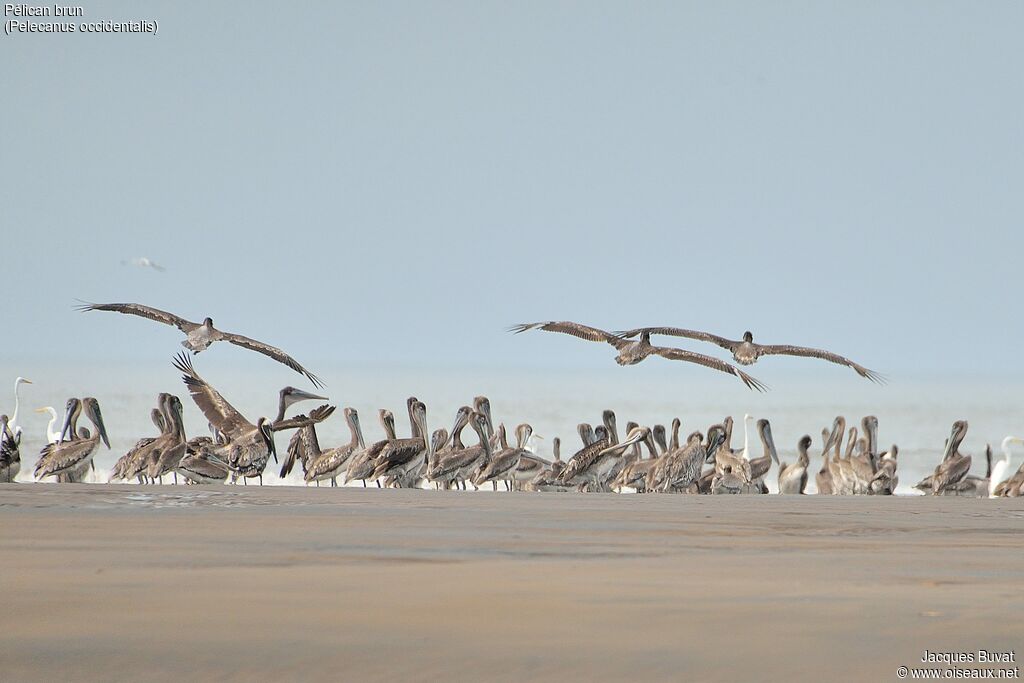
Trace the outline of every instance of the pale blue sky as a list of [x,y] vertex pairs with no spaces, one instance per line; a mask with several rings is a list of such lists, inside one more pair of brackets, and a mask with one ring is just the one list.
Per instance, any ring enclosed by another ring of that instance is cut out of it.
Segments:
[[[660,3],[514,2],[236,3],[88,3],[85,19],[159,19],[159,35],[0,36],[0,97],[4,134],[0,159],[0,202],[3,208],[4,352],[5,357],[169,361],[180,333],[140,319],[73,312],[74,299],[144,302],[280,345],[314,370],[335,366],[600,367],[612,363],[613,350],[555,335],[509,336],[505,326],[531,320],[572,319],[613,329],[644,324],[676,324],[737,336],[749,327],[761,341],[826,346],[892,376],[935,373],[949,362],[961,372],[1020,374],[1019,347],[1024,328],[1018,305],[1024,207],[1024,82],[1021,78],[1024,5],[1018,2]],[[790,370],[853,383],[853,373],[807,361],[770,359],[753,374],[777,386]],[[142,254],[168,267],[164,275],[119,264]],[[268,365],[233,348],[210,352],[228,363]]]

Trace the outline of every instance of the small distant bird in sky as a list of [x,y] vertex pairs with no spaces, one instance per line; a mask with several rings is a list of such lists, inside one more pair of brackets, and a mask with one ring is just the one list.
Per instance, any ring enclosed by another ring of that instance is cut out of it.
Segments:
[[165,272],[166,269],[162,266],[156,263],[147,257],[134,257],[128,261],[121,261],[121,265],[132,265],[143,268],[151,268],[158,272]]

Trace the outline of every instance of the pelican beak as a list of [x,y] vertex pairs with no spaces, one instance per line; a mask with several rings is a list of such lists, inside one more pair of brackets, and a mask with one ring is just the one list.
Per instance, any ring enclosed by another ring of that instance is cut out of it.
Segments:
[[22,381],[26,384],[33,384],[33,382],[31,380],[23,378]]
[[330,398],[323,396],[314,394],[302,390],[296,389],[292,394],[293,402],[308,400],[319,400],[326,401]]

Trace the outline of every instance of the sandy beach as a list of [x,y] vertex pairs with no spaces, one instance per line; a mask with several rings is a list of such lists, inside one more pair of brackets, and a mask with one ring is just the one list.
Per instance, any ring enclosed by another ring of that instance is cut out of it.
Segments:
[[8,681],[96,680],[692,680],[779,679],[896,680],[896,667],[918,663],[924,650],[1020,650],[1024,619],[1020,606],[1024,505],[1019,500],[847,497],[728,497],[523,494],[273,487],[200,487],[76,486],[36,484],[0,487],[0,570],[4,586],[2,678]]

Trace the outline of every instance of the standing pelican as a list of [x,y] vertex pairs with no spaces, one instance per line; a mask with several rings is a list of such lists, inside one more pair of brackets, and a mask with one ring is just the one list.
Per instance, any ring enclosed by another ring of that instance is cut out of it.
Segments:
[[163,474],[173,473],[174,482],[177,483],[177,469],[181,460],[186,454],[187,439],[183,422],[183,407],[179,397],[166,393],[164,414],[169,423],[167,434],[163,436],[153,448],[147,469],[147,475],[151,481],[162,481]]
[[244,417],[195,371],[188,356],[181,352],[175,359],[174,367],[183,373],[182,379],[196,404],[210,423],[228,439],[228,443],[217,447],[212,452],[229,466],[235,478],[239,477],[246,478],[257,477],[262,486],[262,474],[271,456],[276,457],[271,423],[264,417],[260,417],[254,425]]
[[953,423],[950,437],[947,442],[942,462],[937,466],[932,476],[932,495],[939,495],[958,484],[969,472],[972,460],[971,456],[959,453],[959,447],[966,435],[968,428],[967,420],[959,420]]
[[[439,455],[428,469],[427,476],[428,480],[445,489],[462,484],[480,467],[485,466],[490,459],[490,438],[486,414],[475,411],[468,406],[461,406],[457,412],[451,433],[452,447]],[[467,447],[462,444],[461,434],[467,424],[480,436],[480,443],[476,446]]]
[[822,467],[816,475],[816,481],[817,493],[820,495],[833,495],[833,485],[829,459],[830,453],[828,443],[830,436],[830,432],[827,428],[822,430],[822,437],[823,449],[822,454],[823,460]]
[[780,465],[769,422],[766,418],[757,421],[758,434],[761,440],[764,453],[761,457],[750,460],[751,475],[755,490],[767,495],[768,489],[764,481],[773,461]]
[[361,480],[365,489],[366,480],[371,477],[374,471],[377,458],[386,446],[396,438],[394,414],[385,408],[378,411],[379,420],[385,432],[385,439],[375,442],[361,452],[354,455],[349,461],[344,480],[345,484],[351,481]]
[[94,398],[88,397],[81,400],[81,409],[95,427],[95,433],[83,438],[46,445],[41,451],[41,456],[34,470],[34,475],[38,480],[48,476],[60,475],[87,469],[91,463],[96,449],[101,440],[109,450],[110,446],[98,401]]
[[634,365],[654,354],[670,360],[679,360],[697,364],[736,376],[751,390],[765,391],[767,387],[759,381],[727,363],[711,356],[676,348],[653,346],[650,342],[650,333],[642,331],[640,340],[632,341],[606,331],[568,321],[547,321],[513,326],[510,330],[517,334],[532,329],[564,333],[589,341],[609,343],[619,351],[615,361],[620,365]]
[[394,440],[388,443],[378,457],[376,466],[371,479],[387,478],[396,486],[402,488],[414,488],[420,482],[420,472],[432,458],[432,447],[426,420],[426,405],[420,401],[416,401],[411,407],[410,413],[413,434],[410,438]]
[[[162,406],[151,410],[151,420],[158,430],[158,436],[139,439],[133,447],[114,464],[109,482],[128,478],[128,472],[135,472],[141,484],[143,480],[145,466],[137,467],[135,463],[144,457],[143,455],[154,442],[168,431],[168,423],[163,413]],[[162,393],[158,403],[162,404]]]
[[898,446],[894,444],[890,447],[889,451],[881,454],[878,460],[878,467],[870,485],[870,492],[877,495],[893,495],[898,485],[897,465],[898,451]]
[[[358,412],[353,408],[345,408],[343,413],[351,435],[350,443],[344,445],[328,449],[313,455],[304,477],[306,484],[315,481],[319,487],[319,481],[330,480],[332,487],[337,487],[337,477],[347,466],[352,457],[366,448],[359,420]],[[304,429],[303,432],[311,431],[312,443],[319,449],[314,428],[311,426]]]
[[1020,444],[1024,444],[1024,439],[1014,436],[1006,436],[1001,443],[1001,449],[1004,456],[993,465],[990,481],[989,497],[996,497],[1000,494],[997,490],[1010,470],[1012,455],[1010,448],[1010,444],[1015,443]]
[[0,415],[0,482],[12,483],[20,470],[21,466],[20,449],[20,433],[17,437],[9,428],[9,419],[7,415]]
[[752,333],[748,331],[744,332],[742,340],[732,340],[705,332],[672,327],[648,327],[619,332],[616,336],[621,339],[627,339],[640,335],[648,338],[652,334],[657,334],[688,338],[713,343],[731,352],[735,361],[743,365],[753,365],[761,356],[772,355],[786,355],[817,358],[833,363],[850,367],[859,375],[881,385],[885,381],[884,377],[840,355],[820,349],[788,345],[762,345],[754,342]]
[[505,481],[507,490],[512,490],[512,482],[515,476],[515,471],[524,453],[534,429],[528,424],[524,423],[517,426],[516,431],[517,445],[512,448],[507,448],[494,455],[487,464],[480,469],[474,477],[472,483],[478,487],[489,481]]
[[171,313],[147,306],[133,303],[92,304],[86,303],[76,308],[81,311],[111,311],[139,316],[176,327],[187,335],[181,345],[197,354],[208,348],[213,342],[224,341],[263,354],[306,376],[319,389],[324,386],[320,379],[307,370],[290,356],[278,348],[244,336],[218,330],[214,327],[212,318],[208,317],[201,323],[192,322]]
[[797,444],[798,454],[797,462],[792,465],[781,463],[779,467],[778,478],[779,494],[804,494],[808,478],[809,457],[808,450],[812,442],[810,435],[803,435]]
[[604,410],[602,416],[605,436],[594,441],[575,453],[565,464],[558,480],[561,485],[575,485],[581,488],[599,488],[604,481],[606,474],[614,464],[614,460],[618,457],[619,451],[608,447],[617,444],[616,425],[616,416],[612,410]]

